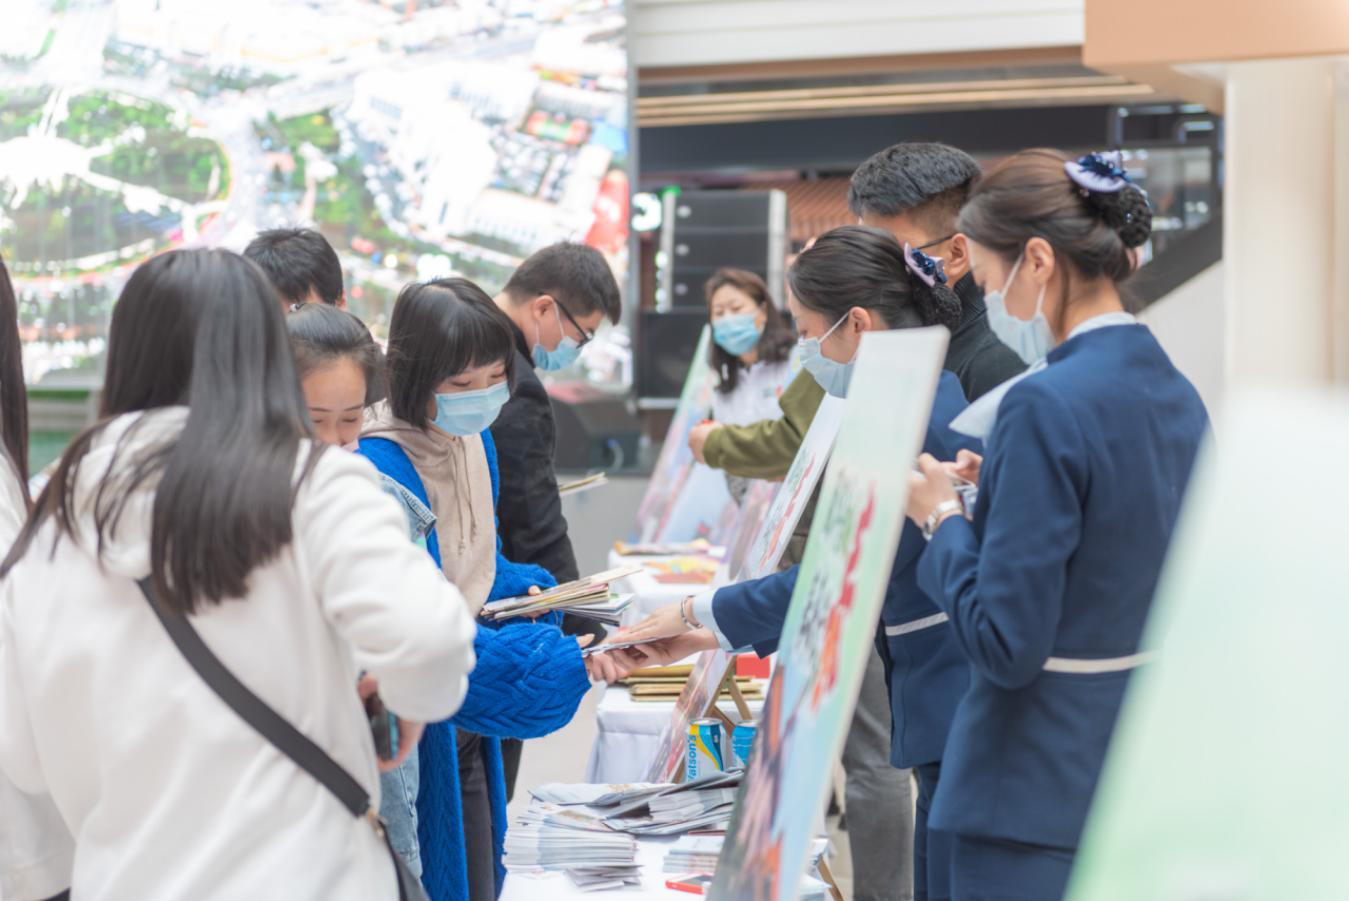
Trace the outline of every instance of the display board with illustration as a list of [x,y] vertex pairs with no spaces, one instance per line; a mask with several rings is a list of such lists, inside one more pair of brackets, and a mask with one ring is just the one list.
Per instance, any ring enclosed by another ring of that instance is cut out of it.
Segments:
[[731,561],[728,570],[734,582],[770,575],[776,568],[824,471],[838,433],[844,408],[844,400],[830,396],[824,396],[789,470],[744,555]]
[[901,530],[908,487],[906,475],[922,444],[948,337],[946,329],[934,328],[865,334],[784,629],[747,776],[741,788],[709,896],[724,901],[794,899],[826,797],[834,762],[838,759],[855,706]]
[[1157,656],[1133,674],[1086,827],[1067,897],[1081,901],[1132,901],[1136,899],[1324,899],[1349,897],[1344,851],[1349,845],[1349,719],[1344,714],[1349,665],[1344,643],[1349,635],[1349,564],[1343,511],[1349,507],[1349,482],[1342,477],[1319,479],[1312,490],[1272,476],[1272,465],[1305,457],[1309,447],[1319,459],[1349,458],[1349,406],[1343,393],[1306,388],[1234,396],[1215,424],[1218,437],[1201,453],[1141,644]]
[[[709,413],[717,375],[706,363],[711,334],[710,327],[704,326],[662,447],[637,514],[637,540],[642,542],[661,541],[682,541],[709,537],[723,517],[728,506],[734,504],[724,479],[717,473],[697,463],[688,444],[689,433]],[[697,492],[697,503],[677,504],[681,497]],[[696,467],[704,471],[704,475],[690,484]]]
[[739,519],[726,558],[726,572],[731,575],[733,581],[739,581],[738,575],[745,569],[745,563],[759,537],[768,527],[768,517],[775,505],[776,498],[785,483],[752,480],[740,504]]

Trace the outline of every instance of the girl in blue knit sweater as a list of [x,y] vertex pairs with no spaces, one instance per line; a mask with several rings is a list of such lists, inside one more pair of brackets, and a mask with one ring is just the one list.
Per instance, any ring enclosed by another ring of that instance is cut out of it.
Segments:
[[[498,554],[493,507],[496,491],[495,449],[485,428],[498,405],[483,404],[484,389],[509,385],[510,333],[495,306],[470,282],[450,280],[406,288],[394,310],[387,380],[371,396],[389,388],[389,400],[366,413],[359,451],[373,461],[408,514],[410,529],[477,611],[486,600],[513,595],[555,582],[545,570],[511,564]],[[463,708],[450,722],[429,725],[418,752],[400,773],[400,784],[386,787],[385,817],[415,804],[416,822],[409,817],[402,851],[419,856],[426,888],[433,899],[494,899],[504,873],[500,862],[506,815],[498,739],[505,737],[534,738],[567,724],[590,683],[576,640],[562,635],[554,623],[525,621],[497,630],[481,624],[475,646],[478,659]],[[348,408],[359,402],[355,384],[347,386],[348,399],[332,397],[310,416],[335,418],[334,441],[348,446],[359,428]],[[359,367],[350,364],[365,351],[354,350],[345,369],[348,380]],[[341,366],[328,366],[329,382],[341,379]],[[407,768],[420,767],[420,778],[409,778]],[[497,337],[505,351],[497,357]]]

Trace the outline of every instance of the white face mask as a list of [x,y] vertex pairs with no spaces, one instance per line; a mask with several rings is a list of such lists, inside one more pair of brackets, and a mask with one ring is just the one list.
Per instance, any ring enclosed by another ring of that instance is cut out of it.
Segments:
[[842,398],[846,397],[856,359],[856,351],[851,360],[846,363],[837,362],[823,355],[821,346],[823,342],[849,318],[847,313],[820,338],[801,339],[799,343],[801,364],[814,378],[821,387],[831,396]]
[[1005,296],[1009,290],[1024,259],[1024,250],[1016,261],[1002,290],[984,294],[989,326],[996,337],[1015,352],[1026,364],[1032,364],[1044,358],[1055,345],[1054,336],[1043,313],[1043,302],[1048,285],[1042,285],[1036,304],[1035,312],[1030,320],[1023,320],[1013,315],[1007,310]]

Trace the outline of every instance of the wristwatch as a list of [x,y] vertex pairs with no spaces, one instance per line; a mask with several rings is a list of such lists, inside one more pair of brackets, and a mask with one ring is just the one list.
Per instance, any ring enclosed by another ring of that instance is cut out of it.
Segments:
[[922,526],[922,532],[924,539],[930,541],[941,523],[951,516],[962,513],[962,505],[958,499],[949,499],[937,505]]

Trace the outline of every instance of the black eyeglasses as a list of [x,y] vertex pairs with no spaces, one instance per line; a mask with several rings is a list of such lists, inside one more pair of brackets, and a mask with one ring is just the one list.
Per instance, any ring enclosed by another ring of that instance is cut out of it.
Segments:
[[913,249],[920,250],[924,250],[936,246],[949,240],[954,237],[956,233],[951,233],[944,237],[924,244]]
[[577,331],[582,337],[578,344],[578,348],[583,347],[591,341],[595,337],[594,333],[589,331],[582,327],[567,309],[567,308],[554,298],[554,302],[568,321]]

